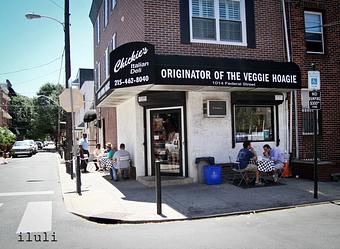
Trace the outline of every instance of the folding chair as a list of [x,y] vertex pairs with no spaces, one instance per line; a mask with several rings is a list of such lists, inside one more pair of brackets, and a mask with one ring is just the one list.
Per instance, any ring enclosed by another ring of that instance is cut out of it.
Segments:
[[231,158],[229,155],[229,159],[231,166],[231,168],[234,173],[232,181],[233,184],[235,180],[235,179],[239,179],[239,181],[238,186],[240,186],[244,181],[245,183],[246,179],[247,173],[245,169],[241,169],[240,167],[240,163],[238,161],[234,162],[232,162]]

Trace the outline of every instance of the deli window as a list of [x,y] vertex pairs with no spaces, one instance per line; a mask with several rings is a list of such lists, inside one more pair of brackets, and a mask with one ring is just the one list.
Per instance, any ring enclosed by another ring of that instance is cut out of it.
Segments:
[[236,143],[241,143],[245,141],[264,142],[276,141],[277,146],[279,143],[279,115],[278,106],[283,103],[284,99],[282,93],[266,92],[258,92],[254,93],[242,92],[233,92],[231,95],[231,104],[232,108],[231,112],[232,116],[232,145],[234,149]]
[[274,141],[274,110],[273,106],[249,106],[235,105],[234,107],[235,127],[235,131],[234,129],[236,143],[240,142],[249,141]]

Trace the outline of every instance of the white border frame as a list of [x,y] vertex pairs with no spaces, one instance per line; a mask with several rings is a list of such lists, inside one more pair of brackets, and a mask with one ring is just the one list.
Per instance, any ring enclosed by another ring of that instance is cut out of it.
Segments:
[[[306,23],[305,15],[306,13],[309,14],[316,15],[320,16],[320,23],[322,39],[322,52],[318,52],[308,51],[306,47],[306,53],[311,54],[325,54],[325,43],[324,38],[323,21],[323,17],[322,12],[312,11],[304,11],[304,34],[307,34],[305,25]],[[319,34],[321,33],[312,32],[307,32],[309,33],[312,33]],[[306,40],[305,38],[305,42],[306,44]]]
[[219,12],[219,0],[214,0],[214,7],[216,34],[216,40],[195,39],[193,38],[192,21],[192,0],[190,0],[189,3],[189,12],[190,34],[190,42],[195,43],[220,44],[218,45],[228,45],[243,46],[247,46],[247,40],[246,21],[245,0],[239,0],[240,2],[240,10],[242,26],[242,42],[234,42],[220,41]]
[[153,111],[165,110],[180,109],[181,111],[181,136],[182,142],[181,140],[182,166],[182,174],[183,178],[186,174],[185,161],[186,156],[184,147],[186,142],[185,139],[184,130],[185,132],[184,126],[185,122],[184,121],[184,115],[183,106],[172,106],[174,107],[155,108],[147,109],[146,112],[146,123],[147,149],[147,158],[148,176],[152,175],[151,163],[152,159],[151,152],[152,154],[151,147],[151,131],[150,116],[150,112]]

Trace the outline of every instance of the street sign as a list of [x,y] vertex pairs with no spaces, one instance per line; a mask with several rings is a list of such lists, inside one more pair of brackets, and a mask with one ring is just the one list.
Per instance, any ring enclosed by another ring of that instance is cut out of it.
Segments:
[[[66,112],[70,112],[72,111],[71,104],[71,93],[70,88],[66,88],[59,96],[59,101],[60,105]],[[73,112],[77,112],[78,111],[82,108],[84,103],[83,96],[79,89],[73,89],[72,87]]]
[[310,100],[309,103],[309,109],[314,110],[320,110],[321,108],[321,101],[319,100]]
[[310,91],[309,94],[309,109],[314,110],[320,110],[321,108],[321,93],[318,91]]
[[321,94],[320,91],[309,91],[309,96],[310,98],[317,97],[321,98]]
[[320,110],[321,108],[321,92],[319,91],[310,91],[309,94],[309,109],[314,110]]
[[308,89],[312,91],[313,90],[320,90],[320,72],[318,71],[308,71]]

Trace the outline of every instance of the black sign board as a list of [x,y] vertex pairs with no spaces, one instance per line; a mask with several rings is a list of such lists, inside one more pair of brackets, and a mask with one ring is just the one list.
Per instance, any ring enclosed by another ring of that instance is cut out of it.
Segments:
[[268,61],[262,61],[239,59],[221,58],[199,57],[187,56],[157,55],[155,62],[155,78],[157,83],[175,85],[193,85],[233,87],[240,87],[255,88],[253,87],[266,88],[301,89],[301,77],[299,67],[294,63],[288,63]]
[[310,98],[315,97],[321,97],[321,95],[320,91],[309,91],[309,97],[312,97]]
[[320,110],[321,108],[321,100],[309,100],[309,109],[314,110]]
[[310,91],[309,94],[309,109],[314,110],[320,110],[321,108],[321,93],[318,91]]
[[148,43],[142,42],[132,42],[121,46],[112,51],[110,55],[110,85],[111,89],[140,85],[150,84],[154,82],[153,76],[153,72],[154,64],[153,66],[154,56],[154,46]]
[[96,94],[97,104],[99,103],[116,89],[135,86],[152,84],[167,85],[191,85],[239,88],[263,88],[286,89],[301,89],[301,75],[299,67],[295,63],[241,59],[188,56],[166,55],[155,55],[153,44],[142,42],[131,42],[123,45],[117,48],[110,53],[110,81],[100,87]]

